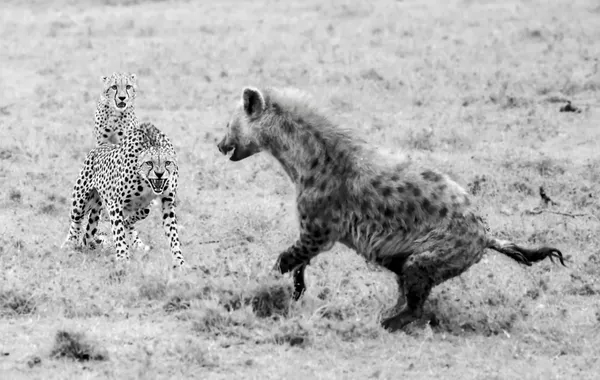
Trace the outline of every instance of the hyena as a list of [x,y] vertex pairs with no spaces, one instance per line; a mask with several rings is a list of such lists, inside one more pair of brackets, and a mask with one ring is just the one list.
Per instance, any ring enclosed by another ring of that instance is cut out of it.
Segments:
[[411,164],[385,158],[349,132],[335,125],[294,90],[268,89],[261,90],[249,87],[243,89],[241,101],[229,119],[226,134],[218,144],[219,152],[230,155],[230,160],[238,161],[265,150],[278,161],[295,185],[300,234],[296,242],[280,254],[274,268],[282,273],[293,271],[295,300],[305,291],[304,272],[311,259],[339,242],[355,251],[369,261],[383,266],[397,275],[399,292],[398,303],[391,309],[398,312],[382,321],[383,326],[391,331],[399,329],[422,316],[424,303],[433,287],[462,273],[481,260],[486,247],[497,251],[527,266],[547,258],[558,258],[564,266],[562,253],[557,248],[547,247],[531,249],[488,236],[483,220],[477,215],[467,192],[447,176],[434,170],[419,170]]

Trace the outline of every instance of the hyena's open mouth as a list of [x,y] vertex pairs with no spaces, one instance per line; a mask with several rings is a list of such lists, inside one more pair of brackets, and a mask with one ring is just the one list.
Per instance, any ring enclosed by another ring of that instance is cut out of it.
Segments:
[[236,148],[234,145],[232,148],[224,153],[225,156],[230,159],[234,154],[236,150]]

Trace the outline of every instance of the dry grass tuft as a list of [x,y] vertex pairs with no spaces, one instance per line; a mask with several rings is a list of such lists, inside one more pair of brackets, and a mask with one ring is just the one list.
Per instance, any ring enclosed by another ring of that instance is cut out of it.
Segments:
[[185,310],[189,309],[191,305],[189,300],[183,299],[179,296],[172,296],[169,300],[163,307],[163,308],[167,313],[171,313],[183,310]]
[[78,361],[91,361],[89,360],[101,361],[108,360],[108,352],[104,349],[100,348],[98,344],[87,339],[83,333],[71,332],[61,330],[56,333],[54,346],[51,351],[50,356],[52,358],[66,358]]
[[34,297],[30,294],[14,290],[9,290],[0,292],[0,316],[21,315],[25,315],[34,313],[36,309],[36,303]]
[[248,332],[256,323],[254,315],[245,308],[231,311],[224,310],[222,306],[209,302],[205,302],[202,308],[191,312],[192,330],[198,333],[207,333],[216,336],[224,336],[228,337],[235,336],[243,337],[251,339]]
[[20,203],[22,200],[22,194],[19,190],[15,189],[11,189],[9,192],[8,196],[9,200],[16,203]]
[[310,329],[306,327],[301,323],[296,320],[279,326],[277,330],[272,335],[268,340],[271,340],[277,344],[286,344],[291,346],[295,346],[306,347],[309,343],[309,339]]
[[287,317],[289,313],[292,298],[293,290],[292,284],[288,281],[284,283],[281,281],[271,281],[256,286],[245,299],[245,303],[250,303],[253,311],[258,317],[263,318],[278,316]]

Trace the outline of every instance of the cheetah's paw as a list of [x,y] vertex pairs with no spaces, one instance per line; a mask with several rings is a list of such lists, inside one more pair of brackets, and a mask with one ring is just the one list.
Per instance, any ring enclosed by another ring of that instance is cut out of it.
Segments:
[[140,239],[138,239],[133,242],[132,247],[133,249],[142,251],[146,252],[150,250],[151,248],[151,247],[142,242]]
[[82,247],[80,243],[79,242],[72,238],[68,238],[61,244],[60,249],[63,250],[80,250]]
[[102,246],[103,246],[106,241],[106,235],[102,233],[95,236],[95,237],[92,241],[88,242],[87,247],[88,249],[93,250]]

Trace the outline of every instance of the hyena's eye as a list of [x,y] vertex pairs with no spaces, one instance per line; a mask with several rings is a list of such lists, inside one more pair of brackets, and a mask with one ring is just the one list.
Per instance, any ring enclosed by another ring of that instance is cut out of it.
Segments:
[[116,85],[112,85],[111,88],[113,90],[117,90],[117,86]]

